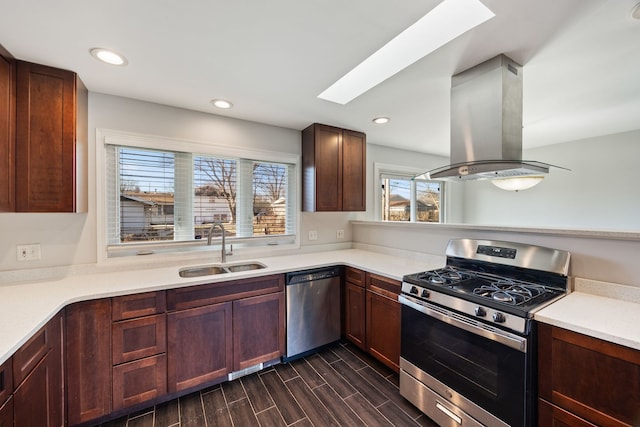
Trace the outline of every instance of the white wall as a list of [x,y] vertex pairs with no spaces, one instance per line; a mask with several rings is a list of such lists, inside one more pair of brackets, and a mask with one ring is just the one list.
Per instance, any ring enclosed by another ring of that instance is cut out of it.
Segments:
[[549,174],[538,186],[524,191],[514,192],[500,190],[485,180],[452,185],[465,187],[464,215],[461,222],[468,224],[515,226],[559,227],[566,228],[640,231],[640,189],[638,185],[638,162],[640,158],[640,130],[611,135],[570,142],[529,150],[524,155],[525,159],[542,161],[571,169],[571,171],[552,168]]

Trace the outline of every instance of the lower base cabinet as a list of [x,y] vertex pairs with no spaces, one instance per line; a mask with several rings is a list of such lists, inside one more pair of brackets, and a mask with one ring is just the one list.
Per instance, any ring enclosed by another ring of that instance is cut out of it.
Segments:
[[65,349],[67,374],[66,379],[68,418],[68,424],[72,426],[104,416],[111,412],[111,308],[110,299],[101,299],[72,304],[66,308],[66,344]]
[[399,373],[401,308],[398,299],[401,287],[400,282],[376,274],[366,273],[366,337],[367,351],[377,359],[395,371]]
[[232,369],[232,303],[229,302],[173,312],[167,315],[168,369],[168,389],[169,393],[191,389],[203,385],[208,384],[225,377]]
[[640,351],[546,324],[539,324],[538,333],[538,377],[539,411],[540,426],[599,426],[630,427],[640,426]]
[[112,395],[114,411],[156,399],[166,394],[167,388],[167,372],[166,355],[163,354],[121,364],[113,367],[113,391]]

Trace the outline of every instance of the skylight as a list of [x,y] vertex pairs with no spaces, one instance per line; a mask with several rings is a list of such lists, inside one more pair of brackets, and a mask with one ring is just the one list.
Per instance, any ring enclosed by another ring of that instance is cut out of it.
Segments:
[[478,0],[445,0],[428,13],[378,50],[320,94],[319,98],[341,104],[346,104],[368,90],[461,35],[495,16],[496,15]]

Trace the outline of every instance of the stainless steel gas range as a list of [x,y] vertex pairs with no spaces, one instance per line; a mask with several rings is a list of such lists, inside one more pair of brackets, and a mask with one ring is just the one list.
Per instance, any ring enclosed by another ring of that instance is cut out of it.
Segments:
[[445,268],[404,276],[400,295],[401,313],[400,393],[441,426],[536,426],[536,341],[534,313],[567,293],[570,253],[560,250],[509,242],[462,239],[449,241],[446,251],[447,260]]

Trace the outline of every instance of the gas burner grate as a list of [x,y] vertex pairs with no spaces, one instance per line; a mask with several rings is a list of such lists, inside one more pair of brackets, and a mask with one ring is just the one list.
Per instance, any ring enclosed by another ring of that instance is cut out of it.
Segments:
[[454,268],[448,266],[441,269],[423,272],[416,277],[421,280],[425,280],[431,284],[440,285],[450,285],[475,277],[474,274],[454,269]]
[[524,304],[545,293],[545,287],[540,285],[524,284],[508,279],[502,279],[488,285],[484,285],[474,289],[473,293],[478,296],[489,298],[495,301],[516,306]]

